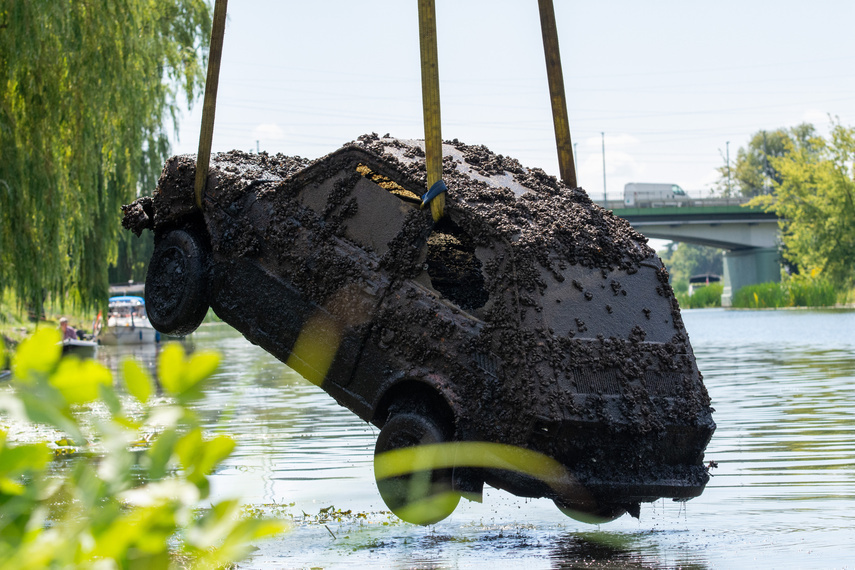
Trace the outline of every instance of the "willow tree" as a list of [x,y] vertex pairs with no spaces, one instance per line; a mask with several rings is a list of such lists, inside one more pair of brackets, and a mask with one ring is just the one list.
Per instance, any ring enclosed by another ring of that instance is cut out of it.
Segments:
[[211,22],[210,6],[203,0],[0,0],[0,291],[12,288],[20,298],[39,307],[47,293],[89,307],[107,297],[107,267],[117,259],[122,204],[132,200],[141,190],[151,191],[169,150],[167,131],[177,120],[179,106],[198,97],[204,83],[205,55]]

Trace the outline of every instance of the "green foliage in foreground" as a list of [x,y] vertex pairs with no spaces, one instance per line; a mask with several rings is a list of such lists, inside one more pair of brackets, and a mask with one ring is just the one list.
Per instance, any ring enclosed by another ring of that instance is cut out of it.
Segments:
[[780,283],[766,283],[747,286],[740,289],[733,295],[732,306],[738,308],[771,308],[794,307],[815,307],[834,306],[837,301],[837,292],[835,288],[828,280],[820,279],[811,279],[795,277]]
[[678,294],[677,296],[679,303],[682,308],[708,308],[721,306],[721,298],[723,291],[723,283],[718,282],[696,289],[693,295],[683,294]]
[[0,431],[0,569],[81,568],[165,568],[189,565],[194,568],[218,568],[246,554],[249,542],[282,531],[281,522],[242,517],[238,501],[228,500],[197,509],[209,495],[208,475],[232,452],[235,442],[228,436],[204,437],[198,418],[187,405],[200,396],[201,384],[217,369],[218,355],[200,352],[187,359],[180,345],[169,345],[161,352],[157,374],[169,401],[152,405],[156,387],[145,370],[131,358],[120,365],[127,397],[114,392],[110,371],[94,361],[60,357],[59,336],[53,329],[42,329],[20,344],[13,361],[13,387],[0,394],[0,408],[17,421],[31,422],[64,433],[55,443],[14,444]]

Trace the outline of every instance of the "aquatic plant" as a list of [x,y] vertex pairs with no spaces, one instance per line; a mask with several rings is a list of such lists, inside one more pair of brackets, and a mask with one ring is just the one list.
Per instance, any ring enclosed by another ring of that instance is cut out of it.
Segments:
[[53,442],[13,444],[0,430],[0,569],[71,568],[167,568],[171,567],[218,568],[246,555],[250,542],[282,531],[282,521],[243,516],[238,500],[225,500],[199,508],[210,495],[209,475],[231,454],[236,442],[229,436],[206,437],[189,403],[201,396],[201,386],[219,365],[216,353],[198,352],[187,358],[179,344],[165,346],[158,361],[158,385],[132,358],[121,362],[121,374],[126,395],[114,389],[111,371],[95,361],[61,357],[57,331],[43,328],[19,345],[13,360],[13,389],[0,395],[0,408],[13,420],[64,434]]

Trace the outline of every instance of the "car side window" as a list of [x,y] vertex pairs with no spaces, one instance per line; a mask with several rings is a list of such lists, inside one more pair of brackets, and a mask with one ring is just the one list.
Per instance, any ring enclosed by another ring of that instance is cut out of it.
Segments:
[[446,216],[436,225],[428,240],[426,262],[428,274],[433,288],[445,297],[465,310],[470,311],[483,307],[489,298],[482,269],[483,264],[476,254],[476,248],[470,236]]
[[298,198],[302,204],[309,207],[322,217],[327,224],[333,224],[342,236],[381,257],[387,253],[390,243],[402,229],[409,213],[419,207],[413,203],[402,199],[355,170],[344,169],[313,184],[308,184],[301,188]]

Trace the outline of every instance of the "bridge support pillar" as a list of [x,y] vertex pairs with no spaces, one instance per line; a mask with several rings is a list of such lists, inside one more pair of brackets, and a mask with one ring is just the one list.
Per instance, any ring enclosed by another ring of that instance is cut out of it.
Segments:
[[733,294],[741,288],[748,285],[769,282],[780,282],[780,267],[777,248],[751,248],[726,251],[724,255],[724,287],[721,301],[724,308],[732,305]]

